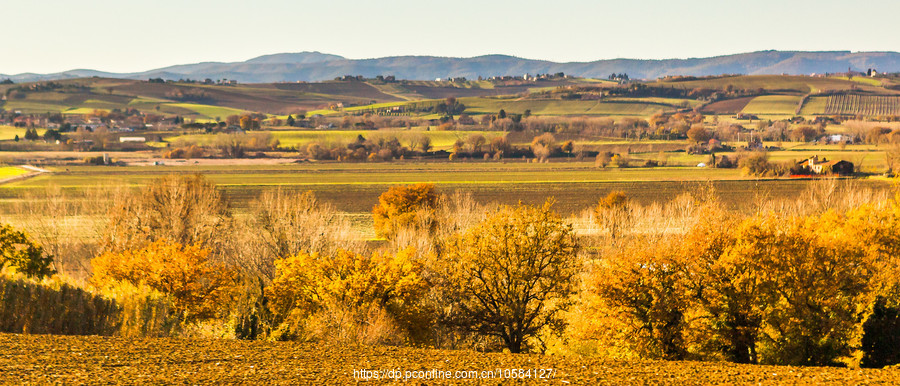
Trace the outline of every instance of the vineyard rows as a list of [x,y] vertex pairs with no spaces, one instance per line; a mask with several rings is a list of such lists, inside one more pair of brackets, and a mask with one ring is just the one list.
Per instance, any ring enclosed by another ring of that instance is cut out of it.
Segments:
[[833,95],[828,98],[826,103],[824,115],[856,115],[877,116],[900,115],[900,96],[874,96],[852,95]]

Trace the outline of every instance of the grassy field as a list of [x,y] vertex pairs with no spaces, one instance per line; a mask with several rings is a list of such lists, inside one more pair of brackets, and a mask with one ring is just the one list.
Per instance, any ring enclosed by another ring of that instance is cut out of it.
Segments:
[[[145,384],[351,384],[373,382],[379,384],[410,382],[418,384],[507,384],[512,383],[585,384],[774,384],[837,384],[892,383],[900,380],[900,369],[858,369],[815,367],[770,366],[691,361],[611,360],[575,356],[473,352],[466,350],[443,350],[362,345],[343,347],[309,343],[246,341],[211,339],[131,339],[107,337],[0,334],[0,347],[4,347],[4,355],[0,356],[0,382],[11,384],[41,384],[134,383],[138,380]],[[402,379],[388,379],[388,373],[378,373],[380,379],[364,378],[360,370],[399,371]],[[448,379],[412,379],[418,371],[446,374]],[[514,379],[508,369],[532,370]]]
[[[27,129],[25,128],[16,128],[18,127],[0,125],[0,140],[10,140],[14,139],[17,135],[21,138],[24,138],[25,133]],[[38,129],[38,133],[42,135],[46,131],[43,129]]]
[[767,95],[757,97],[751,100],[742,110],[743,113],[759,115],[794,115],[801,99],[801,96],[789,95]]
[[809,97],[804,104],[800,111],[800,115],[808,116],[811,115],[821,115],[825,114],[826,108],[828,101],[829,97]]

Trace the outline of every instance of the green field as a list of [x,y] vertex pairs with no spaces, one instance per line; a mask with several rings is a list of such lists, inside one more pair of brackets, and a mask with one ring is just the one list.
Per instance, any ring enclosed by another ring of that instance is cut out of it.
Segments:
[[828,102],[829,97],[809,97],[804,104],[800,111],[800,115],[808,116],[809,115],[820,115],[825,114],[826,106]]
[[[25,134],[26,130],[25,128],[17,128],[12,126],[8,126],[0,125],[0,140],[10,140],[14,139],[17,135],[21,138],[23,138]],[[43,132],[43,130],[39,130],[39,134]]]
[[801,96],[789,95],[768,95],[756,97],[752,100],[743,108],[742,112],[746,114],[763,115],[794,115],[801,99]]

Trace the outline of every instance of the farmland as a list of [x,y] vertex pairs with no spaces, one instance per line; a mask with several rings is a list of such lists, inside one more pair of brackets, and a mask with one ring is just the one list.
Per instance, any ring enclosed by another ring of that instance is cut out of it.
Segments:
[[673,106],[661,103],[648,101],[621,100],[608,102],[594,101],[554,101],[532,100],[511,100],[480,98],[478,99],[463,99],[462,102],[466,104],[468,113],[477,114],[492,113],[502,109],[510,113],[521,114],[528,110],[535,115],[602,115],[641,116],[648,116],[673,108]]
[[[345,145],[355,141],[361,136],[367,139],[376,140],[380,138],[396,138],[405,144],[419,137],[424,136],[429,138],[431,146],[436,150],[449,150],[457,140],[463,140],[472,135],[482,135],[489,141],[494,137],[506,135],[506,132],[488,131],[429,131],[424,128],[419,128],[418,130],[388,129],[374,131],[370,130],[331,130],[323,131],[279,129],[268,131],[283,147],[301,149],[312,143],[317,143],[323,145],[332,145],[336,144]],[[176,143],[183,142],[203,145],[210,144],[215,138],[211,136],[199,134],[177,136],[166,138],[170,142]]]
[[[894,371],[736,364],[883,367],[890,350],[857,344],[882,332],[862,324],[875,317],[881,279],[896,274],[879,263],[883,248],[857,248],[865,243],[894,243],[895,234],[880,227],[900,217],[893,198],[900,161],[900,101],[888,82],[801,76],[729,76],[641,81],[605,81],[557,76],[539,80],[522,77],[472,81],[392,81],[359,78],[311,83],[247,84],[84,79],[27,85],[5,85],[0,139],[0,215],[30,260],[0,273],[0,332],[105,335],[101,337],[1,335],[0,375],[36,383],[127,379],[158,383],[279,383],[329,379],[338,384],[356,382],[352,370],[386,368],[451,370],[535,366],[554,368],[559,380],[578,384],[609,382],[712,383],[866,382],[893,379]],[[539,306],[524,299],[543,326],[507,333],[503,318],[482,321],[480,314],[506,315],[505,305],[481,311],[475,300],[490,290],[470,267],[497,269],[490,274],[510,284],[538,277],[557,286]],[[744,309],[719,295],[731,282],[730,265],[748,267],[748,277],[765,281],[762,295],[747,296],[755,313],[747,336],[736,340],[730,325],[720,306]],[[507,255],[524,268],[551,245],[555,260],[525,277],[494,256]],[[792,277],[793,267],[839,267],[839,274],[811,268],[809,282]],[[628,295],[649,294],[656,310],[646,314]],[[761,259],[755,244],[769,244],[776,259]],[[505,240],[522,240],[522,248],[503,247]],[[871,212],[885,221],[867,221]]]
[[10,178],[20,176],[28,173],[28,171],[24,169],[18,167],[10,166],[4,166],[0,165],[0,181]]
[[829,97],[824,108],[824,114],[833,115],[856,115],[879,116],[896,115],[900,114],[900,96],[873,96],[851,95],[835,95]]
[[[764,366],[672,361],[616,361],[567,356],[522,355],[454,350],[443,350],[370,346],[341,347],[303,343],[238,341],[199,339],[147,339],[135,340],[119,338],[0,334],[0,346],[5,348],[0,360],[0,382],[33,384],[56,383],[93,383],[102,380],[106,383],[132,382],[139,379],[150,384],[250,383],[257,384],[351,384],[376,380],[360,378],[359,370],[399,370],[403,373],[416,371],[476,371],[479,380],[466,379],[418,380],[430,384],[457,384],[462,381],[483,384],[506,384],[514,381],[510,378],[482,376],[480,372],[501,369],[552,369],[553,377],[542,382],[573,384],[610,384],[639,383],[667,384],[722,383],[783,384],[859,384],[897,381],[900,377],[898,370],[853,369],[812,367]],[[529,383],[541,382],[533,370],[531,377],[520,380]],[[378,383],[404,382],[381,378]]]
[[742,109],[742,113],[761,115],[785,115],[790,116],[794,115],[799,105],[801,99],[799,96],[781,95],[771,95],[769,96],[762,96],[754,98]]
[[[595,204],[598,198],[614,190],[624,191],[636,201],[645,204],[664,201],[684,192],[698,191],[708,184],[720,194],[724,202],[734,207],[763,196],[789,198],[802,192],[809,185],[809,180],[761,180],[744,177],[738,170],[688,167],[599,169],[591,162],[560,162],[540,164],[511,161],[503,164],[478,162],[438,163],[409,162],[389,164],[367,164],[235,165],[137,166],[122,167],[90,166],[49,167],[51,173],[7,184],[0,192],[0,197],[10,199],[24,191],[38,191],[48,186],[57,186],[68,190],[121,185],[142,186],[159,177],[174,173],[183,174],[203,173],[232,199],[238,207],[244,207],[263,191],[278,188],[299,192],[310,190],[326,201],[334,203],[337,209],[352,213],[367,213],[376,202],[379,194],[394,185],[426,182],[435,184],[443,193],[468,192],[479,202],[514,204],[520,200],[537,204],[551,197],[558,199],[558,209],[566,213],[576,213]],[[867,187],[886,188],[888,183],[875,180],[862,183]],[[795,155],[784,153],[778,159],[795,159]]]

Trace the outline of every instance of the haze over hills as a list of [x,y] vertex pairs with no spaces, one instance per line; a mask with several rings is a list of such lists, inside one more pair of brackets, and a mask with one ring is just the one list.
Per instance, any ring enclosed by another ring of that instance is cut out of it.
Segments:
[[399,56],[369,59],[348,59],[340,56],[315,52],[285,53],[261,56],[242,62],[227,63],[213,62],[179,65],[135,73],[114,73],[85,69],[80,69],[52,74],[36,74],[0,75],[0,79],[9,78],[16,82],[76,78],[95,76],[132,79],[162,78],[167,79],[232,79],[244,83],[315,81],[329,80],[342,75],[362,75],[368,77],[379,75],[395,75],[398,79],[431,80],[436,78],[463,77],[474,79],[480,76],[514,75],[563,72],[574,76],[604,78],[613,73],[627,73],[632,79],[651,79],[668,75],[683,75],[698,76],[728,74],[783,74],[807,75],[813,73],[844,72],[849,68],[860,72],[873,68],[883,72],[900,72],[900,52],[861,52],[839,51],[817,52],[787,51],[761,51],[757,52],[703,58],[653,60],[631,59],[618,59],[563,63],[519,58],[505,55],[490,55],[468,58],[421,56]]

